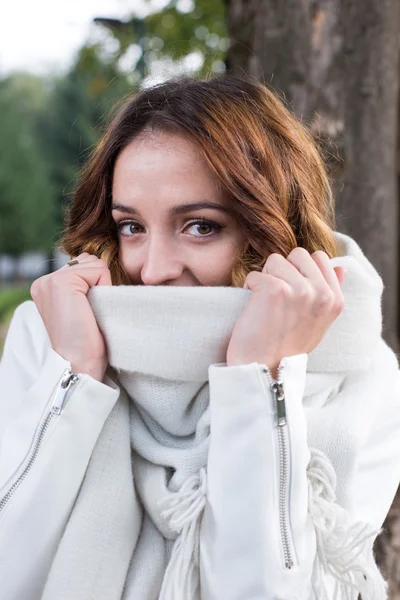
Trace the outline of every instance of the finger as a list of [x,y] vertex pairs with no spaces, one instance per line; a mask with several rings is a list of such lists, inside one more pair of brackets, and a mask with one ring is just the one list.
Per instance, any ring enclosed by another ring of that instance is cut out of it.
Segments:
[[338,278],[339,283],[341,286],[347,274],[347,269],[343,267],[339,266],[338,267],[334,267],[334,270]]
[[[79,265],[86,264],[92,262],[98,261],[99,260],[97,256],[96,255],[92,255],[88,253],[83,253],[75,257],[71,257],[69,261],[64,265],[62,266],[65,267],[69,268],[71,267],[75,268]],[[79,262],[78,263],[71,265],[67,263],[75,260]]]
[[326,285],[325,279],[318,266],[306,249],[301,247],[295,247],[290,253],[287,258],[287,259],[304,277],[310,281],[314,287],[320,288]]
[[328,284],[335,293],[336,294],[340,292],[341,294],[341,289],[337,274],[332,265],[331,261],[326,253],[322,251],[316,251],[310,256],[319,268],[323,276]]
[[258,271],[250,271],[247,276],[244,284],[244,288],[254,292],[266,287],[270,288],[273,287],[276,292],[277,288],[276,285],[277,283],[281,284],[279,290],[287,289],[291,289],[289,285],[281,278],[278,278],[272,275]]
[[74,265],[67,267],[70,272],[77,272],[81,277],[86,272],[97,270],[106,271],[104,272],[109,272],[108,266],[101,261],[94,262],[90,261],[86,261],[86,262]]
[[68,279],[72,277],[75,284],[79,284],[79,279],[83,280],[89,287],[101,285],[112,285],[111,274],[107,266],[101,263],[104,262],[99,260],[96,262],[90,262],[80,265],[75,265],[71,268],[71,272],[68,277]]
[[102,272],[98,281],[97,286],[111,286],[113,285],[112,282],[111,274],[109,270],[105,270],[103,273]]
[[96,258],[96,256],[92,254],[85,252],[82,253],[76,256],[71,256],[71,260],[77,260],[81,261],[88,260],[95,258]]
[[305,279],[298,269],[280,254],[272,253],[268,258],[262,272],[273,276],[284,281],[295,290],[303,289],[306,282]]

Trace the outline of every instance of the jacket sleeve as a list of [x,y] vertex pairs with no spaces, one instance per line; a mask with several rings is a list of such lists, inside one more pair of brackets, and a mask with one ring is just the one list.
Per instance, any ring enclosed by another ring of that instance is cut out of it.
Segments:
[[287,426],[278,427],[275,399],[271,391],[265,365],[256,363],[232,367],[213,365],[209,368],[211,425],[208,465],[208,491],[201,532],[201,574],[202,600],[309,600],[314,597],[312,591],[312,572],[316,546],[316,539],[311,519],[308,513],[308,491],[306,471],[310,456],[307,441],[306,419],[302,405],[307,359],[307,354],[302,354],[285,359],[285,400]]
[[[352,505],[350,510],[353,517],[369,523],[377,530],[381,528],[388,513],[400,483],[400,373],[396,356],[382,339],[380,357],[373,369],[372,378],[381,383],[373,390],[378,400],[373,406],[373,410],[368,419],[370,426],[365,432],[364,438],[358,455],[355,473],[352,482]],[[369,495],[372,485],[374,492],[372,502]]]
[[119,395],[119,388],[107,374],[101,383],[83,372],[68,390],[61,411],[54,411],[53,407],[65,370],[71,367],[70,363],[52,349],[43,323],[33,302],[29,301],[17,307],[9,329],[0,366],[0,587],[3,597],[9,600],[38,598],[60,537],[73,505],[98,436]]
[[[208,465],[208,491],[201,532],[200,566],[201,570],[202,600],[327,600],[333,597],[356,599],[361,591],[363,600],[383,600],[387,598],[387,588],[372,555],[372,544],[390,507],[400,478],[400,394],[397,384],[399,376],[397,363],[391,350],[387,349],[389,354],[368,373],[356,376],[349,390],[338,392],[336,400],[350,402],[353,394],[375,393],[392,394],[392,401],[369,403],[379,408],[380,420],[369,414],[370,428],[359,451],[352,472],[351,501],[345,509],[335,501],[336,475],[331,462],[322,451],[308,446],[306,412],[303,405],[307,359],[305,354],[285,358],[283,377],[287,425],[278,425],[277,399],[265,375],[266,367],[257,363],[233,367],[214,365],[209,368],[211,425]],[[374,480],[379,482],[373,501],[367,491]],[[353,569],[347,567],[354,560]]]

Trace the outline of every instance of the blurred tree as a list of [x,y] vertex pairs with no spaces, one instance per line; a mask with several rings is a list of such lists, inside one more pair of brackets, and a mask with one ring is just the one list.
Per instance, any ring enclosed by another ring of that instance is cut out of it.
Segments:
[[[336,180],[336,202],[337,228],[355,238],[382,276],[386,287],[383,296],[384,336],[391,346],[398,352],[398,302],[399,238],[397,168],[399,62],[399,33],[400,3],[396,0],[365,0],[361,3],[350,0],[319,0],[277,3],[270,0],[256,0],[250,3],[239,0],[226,0],[231,45],[227,57],[227,68],[234,73],[247,72],[283,93],[297,114],[309,123],[328,154],[332,173]],[[391,600],[400,599],[399,547],[400,497],[398,493],[383,527],[385,532],[378,537],[375,547],[378,562],[389,581]]]
[[180,65],[187,71],[190,67],[200,76],[211,73],[220,73],[225,71],[224,59],[229,43],[226,25],[225,6],[223,0],[171,0],[164,8],[143,18],[135,16],[125,22],[101,17],[96,18],[95,22],[105,27],[118,42],[119,46],[116,54],[122,64],[128,66],[137,81],[151,75],[152,68],[158,63],[167,70],[169,64]]
[[49,170],[41,154],[37,140],[35,127],[37,114],[46,102],[46,93],[39,77],[23,74],[15,74],[0,82],[0,153],[2,158],[0,164],[0,253],[6,253],[16,257],[29,250],[40,250],[49,251],[52,245],[55,219],[54,203],[49,180]]
[[382,276],[386,287],[383,297],[384,336],[394,349],[398,349],[398,210],[396,168],[398,68],[400,3],[396,0],[365,0],[361,4],[350,0],[320,0],[278,3],[268,0],[247,3],[240,0],[226,0],[228,12],[227,20],[231,43],[227,58],[227,68],[234,73],[247,72],[281,92],[297,114],[309,123],[328,153],[331,169],[336,181],[336,196],[337,229],[354,236]]
[[222,0],[173,0],[159,11],[153,12],[143,19],[134,16],[126,23],[110,19],[96,19],[107,31],[108,39],[81,48],[70,70],[65,74],[45,80],[28,74],[14,75],[2,84],[0,103],[3,117],[0,128],[3,159],[0,166],[0,212],[2,216],[0,227],[0,252],[17,254],[29,249],[45,249],[51,252],[53,242],[63,226],[63,209],[75,185],[77,172],[103,131],[110,108],[128,92],[135,91],[152,72],[152,66],[171,64],[188,69],[187,56],[191,59],[191,69],[202,75],[211,72],[223,72],[225,68],[224,59],[228,44],[225,21],[225,8]]
[[119,72],[113,58],[102,55],[102,47],[97,45],[82,46],[73,65],[67,74],[56,79],[49,97],[46,109],[41,116],[39,134],[42,152],[50,167],[51,182],[57,201],[57,227],[62,228],[62,210],[67,196],[74,188],[77,172],[87,155],[99,139],[104,129],[107,115],[111,107],[133,88],[124,75]]

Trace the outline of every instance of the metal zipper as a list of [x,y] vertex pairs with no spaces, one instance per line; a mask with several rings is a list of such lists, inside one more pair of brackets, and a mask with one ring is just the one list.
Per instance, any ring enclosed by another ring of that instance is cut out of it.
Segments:
[[279,486],[279,508],[280,530],[285,564],[285,568],[289,569],[293,567],[294,563],[294,553],[292,549],[291,539],[292,537],[289,524],[289,487],[290,483],[289,478],[290,457],[288,447],[288,438],[286,412],[285,395],[282,377],[285,363],[283,358],[278,366],[278,379],[274,380],[268,367],[263,367],[263,371],[267,374],[268,382],[274,398],[276,411],[280,477]]
[[50,409],[42,421],[35,436],[34,441],[27,458],[25,466],[20,474],[5,494],[0,499],[0,512],[3,510],[15,493],[25,479],[35,463],[38,453],[50,424],[55,415],[60,415],[63,408],[66,396],[71,386],[79,377],[74,373],[72,373],[70,368],[66,368],[59,384]]

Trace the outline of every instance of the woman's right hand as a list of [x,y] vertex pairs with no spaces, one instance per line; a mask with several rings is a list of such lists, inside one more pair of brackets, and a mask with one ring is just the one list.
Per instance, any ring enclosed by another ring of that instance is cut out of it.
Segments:
[[112,285],[111,275],[106,262],[91,254],[85,252],[74,258],[80,263],[72,266],[65,265],[53,273],[40,277],[33,282],[30,291],[33,300],[37,307],[45,326],[54,350],[71,363],[71,370],[75,373],[87,373],[96,379],[102,382],[108,363],[106,347],[104,339],[99,329],[87,297],[90,287],[100,285]]

